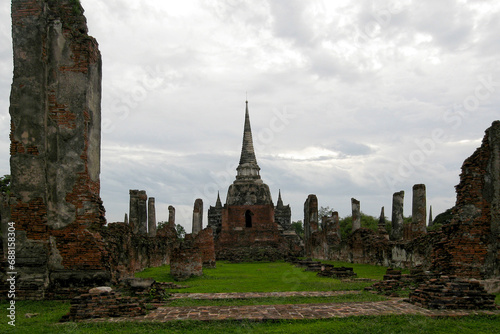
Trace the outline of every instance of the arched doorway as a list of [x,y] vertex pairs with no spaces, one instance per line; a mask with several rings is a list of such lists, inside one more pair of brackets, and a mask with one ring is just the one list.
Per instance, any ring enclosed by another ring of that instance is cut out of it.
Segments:
[[249,210],[248,209],[245,213],[245,225],[247,228],[251,228],[252,226],[252,219],[253,213]]

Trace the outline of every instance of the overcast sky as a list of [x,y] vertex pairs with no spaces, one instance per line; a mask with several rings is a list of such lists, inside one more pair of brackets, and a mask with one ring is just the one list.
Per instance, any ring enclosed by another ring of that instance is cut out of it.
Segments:
[[[247,93],[256,155],[264,182],[270,186],[275,204],[279,188],[285,203],[291,204],[293,220],[303,219],[303,204],[309,193],[318,195],[319,205],[338,210],[341,217],[351,215],[350,198],[358,198],[363,213],[378,216],[383,205],[390,219],[393,192],[405,190],[405,216],[411,215],[412,185],[426,183],[428,205],[432,205],[434,216],[453,206],[462,163],[479,146],[485,130],[500,116],[500,3],[496,1],[368,1],[230,0],[195,1],[82,0],[90,34],[97,39],[103,57],[101,192],[109,222],[121,221],[128,210],[129,189],[143,189],[157,201],[157,221],[168,220],[168,204],[177,207],[177,220],[190,232],[193,202],[202,197],[205,211],[216,202],[217,190],[225,203],[227,188],[234,180],[242,142],[245,101]],[[1,1],[0,9],[0,174],[9,174],[9,97],[12,78],[12,56],[9,1]]]

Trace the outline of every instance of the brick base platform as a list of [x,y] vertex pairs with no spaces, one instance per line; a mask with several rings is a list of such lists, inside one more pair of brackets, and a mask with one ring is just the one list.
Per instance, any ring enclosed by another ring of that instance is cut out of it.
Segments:
[[[96,319],[91,321],[105,321],[116,322],[125,321],[148,322],[164,322],[180,320],[196,320],[207,321],[230,320],[245,320],[258,321],[292,319],[315,319],[340,318],[352,316],[408,315],[421,315],[435,317],[482,315],[495,315],[500,316],[500,310],[485,310],[481,311],[465,310],[429,310],[406,302],[401,298],[394,298],[387,301],[371,302],[330,303],[312,304],[266,305],[232,306],[209,306],[187,307],[160,307],[144,316],[125,318]],[[222,295],[233,295],[231,294],[192,294],[187,298],[206,299],[216,299]],[[338,292],[311,292],[316,296],[330,296],[334,293],[338,295],[348,293],[358,293],[353,291],[336,291]],[[261,293],[259,297],[281,297],[291,293],[288,292],[280,293]],[[246,294],[246,298],[259,298],[254,294]],[[185,299],[188,294],[175,294],[173,298],[184,296]],[[306,297],[308,292],[297,292],[304,293]]]

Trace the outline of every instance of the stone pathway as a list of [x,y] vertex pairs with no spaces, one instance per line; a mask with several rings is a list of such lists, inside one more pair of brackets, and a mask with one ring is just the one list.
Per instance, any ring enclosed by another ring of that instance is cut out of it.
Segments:
[[234,306],[210,306],[188,307],[161,307],[145,316],[134,318],[137,321],[149,321],[164,322],[178,320],[200,320],[204,321],[225,320],[252,320],[256,321],[290,319],[321,319],[339,317],[378,315],[409,315],[442,316],[460,316],[478,314],[500,315],[500,310],[492,311],[443,310],[437,311],[424,309],[398,299],[388,300],[390,301],[311,304],[269,305]]
[[258,293],[254,292],[240,293],[172,293],[169,299],[187,299],[206,300],[229,299],[240,299],[259,298],[274,297],[272,298],[281,297],[326,297],[343,295],[350,294],[358,294],[362,292],[358,290],[359,291],[305,291],[283,292],[278,292]]
[[[92,321],[109,321],[113,322],[128,321],[146,322],[144,321],[165,322],[179,320],[197,320],[206,321],[229,320],[245,320],[258,321],[288,319],[322,319],[340,317],[361,316],[398,315],[421,315],[433,317],[460,316],[483,314],[500,316],[500,309],[491,311],[455,310],[428,310],[403,301],[403,298],[393,298],[387,301],[371,302],[356,302],[334,303],[308,304],[273,305],[223,306],[172,307],[165,307],[161,306],[144,316],[129,318],[96,319]],[[330,291],[328,292],[284,292],[262,293],[240,293],[190,294],[184,293],[172,295],[173,299],[185,298],[200,299],[225,299],[300,296],[330,296],[359,293],[361,291]]]

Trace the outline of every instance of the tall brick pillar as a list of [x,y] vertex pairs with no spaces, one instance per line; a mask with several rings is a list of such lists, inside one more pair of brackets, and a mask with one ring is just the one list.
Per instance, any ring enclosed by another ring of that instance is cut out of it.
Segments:
[[318,201],[316,195],[310,194],[306,200],[304,204],[304,231],[306,240],[311,237],[312,233],[318,231]]
[[171,205],[168,207],[169,213],[168,223],[171,228],[175,228],[175,208]]
[[155,198],[151,196],[148,200],[148,236],[153,237],[157,236],[156,235],[157,228],[156,221]]
[[148,219],[147,212],[147,195],[145,190],[129,190],[130,197],[129,216],[129,223],[131,226],[134,234],[147,234]]
[[426,207],[426,188],[424,184],[417,184],[413,186],[412,213],[412,218],[411,231],[412,239],[422,234],[426,233],[427,208]]
[[194,204],[192,222],[192,234],[194,235],[200,232],[203,228],[202,226],[203,222],[202,223],[203,215],[203,203],[202,199],[196,199]]
[[306,200],[304,204],[304,239],[306,255],[308,256],[311,254],[312,248],[310,244],[311,237],[313,233],[318,231],[318,201],[316,195],[310,194]]
[[360,203],[359,201],[353,198],[351,199],[352,213],[352,233],[361,227],[361,220]]
[[391,236],[391,240],[401,240],[403,236],[403,220],[404,198],[404,191],[393,193],[391,225],[392,224]]
[[96,40],[89,36],[83,9],[78,2],[67,0],[12,0],[12,32],[14,59],[14,70],[10,101],[11,131],[10,164],[12,177],[10,211],[17,230],[16,245],[16,262],[18,297],[37,299],[44,298],[46,292],[64,286],[102,284],[109,275],[105,267],[106,255],[98,228],[105,224],[104,211],[100,197],[101,97],[101,57]]

